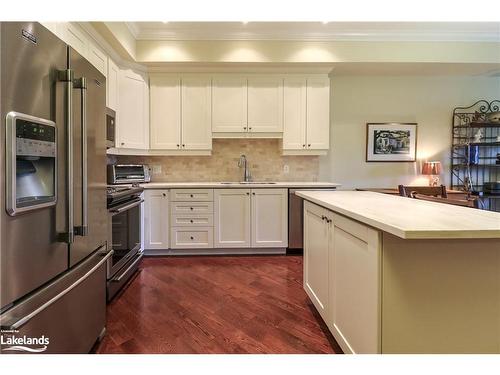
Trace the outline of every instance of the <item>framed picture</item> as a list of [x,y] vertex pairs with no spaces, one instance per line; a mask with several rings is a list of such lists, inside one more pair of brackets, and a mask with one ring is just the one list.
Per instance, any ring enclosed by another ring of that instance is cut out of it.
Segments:
[[367,138],[366,161],[369,162],[412,162],[416,161],[416,153],[417,123],[367,123]]

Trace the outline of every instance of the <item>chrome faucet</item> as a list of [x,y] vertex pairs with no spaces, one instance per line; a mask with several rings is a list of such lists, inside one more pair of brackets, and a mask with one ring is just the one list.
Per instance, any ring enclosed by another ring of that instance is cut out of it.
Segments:
[[251,180],[251,175],[248,166],[248,164],[246,156],[243,154],[242,153],[238,162],[238,167],[241,168],[243,167],[244,169],[244,182],[250,182]]

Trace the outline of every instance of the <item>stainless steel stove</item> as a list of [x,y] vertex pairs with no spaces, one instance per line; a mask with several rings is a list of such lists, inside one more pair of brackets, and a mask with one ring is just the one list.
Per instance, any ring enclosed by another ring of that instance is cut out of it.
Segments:
[[107,205],[111,218],[111,241],[114,252],[113,256],[108,260],[107,277],[107,296],[109,302],[117,293],[122,288],[138,269],[141,260],[143,255],[141,248],[141,212],[143,199],[140,197],[144,189],[138,185],[130,186],[107,186]]

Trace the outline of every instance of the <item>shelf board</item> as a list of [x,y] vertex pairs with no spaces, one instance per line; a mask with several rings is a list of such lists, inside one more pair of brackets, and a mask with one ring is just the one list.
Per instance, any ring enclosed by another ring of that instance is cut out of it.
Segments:
[[500,142],[472,142],[468,144],[467,143],[463,144],[457,144],[451,146],[453,147],[466,147],[470,145],[471,146],[490,147],[500,146]]
[[464,168],[468,166],[471,167],[485,167],[496,168],[500,168],[500,164],[472,164],[468,165],[466,164],[461,163],[457,164],[452,164],[453,167],[464,167]]

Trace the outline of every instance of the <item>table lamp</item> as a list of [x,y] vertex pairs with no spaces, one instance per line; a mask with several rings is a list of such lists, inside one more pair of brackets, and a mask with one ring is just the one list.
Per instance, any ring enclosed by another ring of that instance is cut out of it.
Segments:
[[422,169],[422,174],[424,175],[428,175],[429,177],[429,186],[438,186],[440,182],[439,174],[441,173],[441,162],[437,161],[434,161],[430,162],[424,162]]

